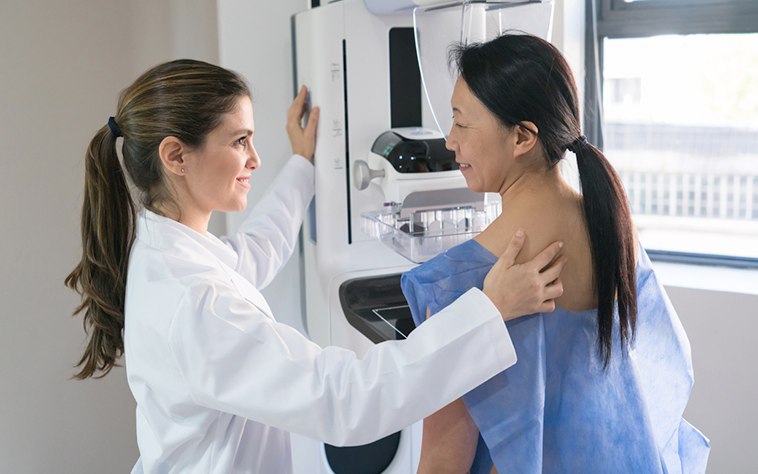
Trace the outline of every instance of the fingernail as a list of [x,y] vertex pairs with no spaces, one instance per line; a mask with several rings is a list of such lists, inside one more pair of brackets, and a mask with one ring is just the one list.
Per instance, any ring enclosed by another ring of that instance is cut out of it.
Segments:
[[562,248],[563,246],[563,242],[559,242],[559,248]]
[[523,229],[519,229],[516,233],[517,238],[518,237],[522,237],[524,234]]

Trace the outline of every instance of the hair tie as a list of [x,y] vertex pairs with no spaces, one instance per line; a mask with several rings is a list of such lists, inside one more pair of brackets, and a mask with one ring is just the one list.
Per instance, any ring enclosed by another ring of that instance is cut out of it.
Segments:
[[118,126],[115,121],[114,117],[110,117],[108,121],[108,125],[111,131],[115,137],[120,137],[123,135],[122,134]]
[[580,150],[585,147],[588,143],[586,136],[582,135],[573,142],[572,143],[568,145],[567,149],[570,151],[575,154]]

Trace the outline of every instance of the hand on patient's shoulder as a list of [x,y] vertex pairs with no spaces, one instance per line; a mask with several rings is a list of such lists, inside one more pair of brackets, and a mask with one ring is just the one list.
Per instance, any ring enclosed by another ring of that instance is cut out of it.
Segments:
[[561,241],[553,243],[531,260],[522,264],[515,264],[516,260],[524,244],[525,236],[523,229],[519,229],[513,237],[502,255],[489,272],[484,281],[483,292],[495,305],[505,321],[526,315],[541,312],[552,312],[555,308],[555,299],[563,293],[563,286],[559,277],[567,260],[565,257],[554,259],[563,245]]

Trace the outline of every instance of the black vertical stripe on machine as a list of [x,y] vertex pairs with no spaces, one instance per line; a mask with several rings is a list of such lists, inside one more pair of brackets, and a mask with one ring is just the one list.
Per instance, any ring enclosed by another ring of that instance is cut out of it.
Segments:
[[416,54],[414,32],[412,27],[396,27],[389,30],[389,53],[391,116],[391,127],[422,126],[421,77]]
[[318,0],[311,0],[311,6],[312,8],[319,7],[320,5],[320,1]]
[[352,244],[351,208],[350,165],[350,149],[348,119],[348,93],[346,48],[346,40],[343,39],[342,43],[343,57],[343,79],[344,101],[344,123],[343,127],[345,139],[345,163],[347,194],[347,218],[348,240],[348,244]]

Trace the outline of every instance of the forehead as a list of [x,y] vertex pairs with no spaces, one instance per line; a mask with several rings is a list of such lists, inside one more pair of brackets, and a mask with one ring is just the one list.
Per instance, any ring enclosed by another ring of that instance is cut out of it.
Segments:
[[242,128],[253,129],[253,110],[251,101],[249,97],[244,96],[239,98],[238,97],[235,107],[229,112],[224,114],[219,129],[228,132],[235,131]]
[[459,76],[456,82],[451,100],[451,104],[455,112],[470,118],[491,118],[488,116],[492,115],[483,103],[473,94],[464,80]]
[[465,81],[459,76],[455,84],[453,94],[451,100],[452,107],[459,109],[460,112],[473,112],[479,107],[485,107],[481,103],[471,91]]

